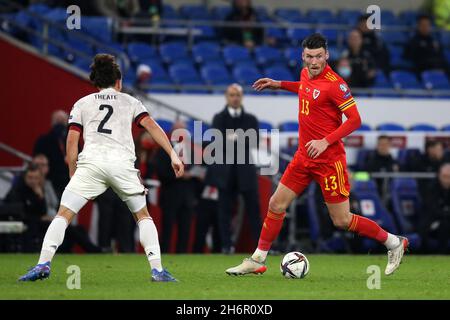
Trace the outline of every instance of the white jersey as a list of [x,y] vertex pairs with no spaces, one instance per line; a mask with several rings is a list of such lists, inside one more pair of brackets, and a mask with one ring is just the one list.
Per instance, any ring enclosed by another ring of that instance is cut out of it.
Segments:
[[134,121],[138,124],[148,114],[147,110],[140,101],[127,94],[119,92],[112,88],[108,88],[86,96],[77,101],[74,105],[70,114],[69,121],[69,125],[72,129],[76,129],[83,132],[84,145],[83,150],[79,155],[78,161],[129,161],[134,162],[136,158],[135,153],[135,147],[132,135],[132,122]]

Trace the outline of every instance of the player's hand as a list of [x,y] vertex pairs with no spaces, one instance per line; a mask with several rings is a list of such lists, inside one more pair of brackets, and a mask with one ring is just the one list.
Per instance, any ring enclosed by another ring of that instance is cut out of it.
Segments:
[[262,79],[258,79],[252,86],[256,91],[261,91],[265,89],[271,89],[273,90],[281,88],[281,82],[268,78],[260,78]]
[[305,146],[307,149],[307,153],[310,158],[315,159],[326,150],[329,145],[328,141],[324,138],[325,139],[317,140],[312,140],[308,142]]
[[175,154],[171,156],[171,164],[173,169],[175,173],[176,178],[182,177],[184,173],[184,165],[177,155]]

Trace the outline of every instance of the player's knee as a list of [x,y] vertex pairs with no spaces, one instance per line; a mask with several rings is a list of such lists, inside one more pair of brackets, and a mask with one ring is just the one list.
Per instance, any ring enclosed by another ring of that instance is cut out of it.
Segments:
[[146,200],[145,195],[135,195],[130,197],[125,201],[125,202],[129,209],[132,213],[137,213],[141,211],[145,206],[146,208]]
[[[61,199],[61,206],[62,206],[68,209],[72,212],[76,214],[80,211],[83,206],[89,201],[85,198],[71,191],[66,188],[63,193]],[[63,215],[64,211],[65,210],[60,210],[59,215]]]
[[286,211],[287,205],[287,204],[282,201],[278,198],[274,196],[272,196],[269,201],[269,210],[274,213],[282,213]]
[[349,215],[344,215],[346,216],[342,216],[332,217],[332,220],[335,227],[339,229],[347,230],[349,225],[351,216]]

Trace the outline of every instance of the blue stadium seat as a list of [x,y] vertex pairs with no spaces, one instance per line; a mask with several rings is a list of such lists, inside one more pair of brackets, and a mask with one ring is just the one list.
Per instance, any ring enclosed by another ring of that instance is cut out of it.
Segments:
[[196,63],[200,63],[201,64],[212,61],[221,61],[223,57],[219,54],[221,49],[219,44],[215,42],[200,42],[202,43],[195,44],[192,48],[192,54],[194,59]]
[[302,52],[300,48],[296,47],[297,48],[289,48],[285,49],[284,55],[287,61],[289,66],[292,67],[296,66],[299,64],[301,64],[302,57]]
[[279,8],[274,11],[276,17],[280,19],[288,22],[295,23],[303,22],[303,18],[301,13],[298,9],[294,8]]
[[181,63],[180,65],[176,63],[169,66],[169,73],[171,77],[176,83],[181,84],[201,84],[203,83],[198,73],[194,67],[193,65]]
[[377,70],[376,73],[374,84],[371,86],[374,88],[392,88],[392,85],[390,81],[386,76],[382,70]]
[[405,32],[401,31],[384,31],[381,33],[381,37],[387,45],[404,45],[409,39],[408,35]]
[[267,9],[265,6],[255,6],[254,9],[256,13],[258,21],[263,22],[272,22],[272,18],[271,18]]
[[[377,187],[373,180],[369,180],[367,181],[354,181],[353,183],[352,194],[357,202],[358,202],[361,215],[366,217],[378,223],[382,228],[391,233],[396,234],[398,233],[398,229],[391,214],[383,204],[378,194]],[[367,239],[363,239],[362,243],[364,248],[367,250],[373,249],[377,247],[377,243],[373,240]]]
[[368,149],[360,148],[357,153],[355,164],[354,166],[356,171],[362,171],[365,169],[368,156],[372,150]]
[[237,63],[238,62],[248,61],[252,61],[248,49],[242,46],[236,45],[228,45],[223,49],[223,53],[225,61],[227,65],[233,65]]
[[422,87],[413,73],[405,71],[392,71],[390,75],[390,78],[395,88],[400,89],[422,89]]
[[295,81],[295,77],[294,79],[292,72],[286,67],[280,66],[276,66],[274,67],[270,67],[265,69],[265,76],[272,79],[290,81]]
[[184,18],[192,20],[209,20],[212,18],[208,11],[206,6],[202,5],[186,4],[185,5],[181,5],[179,11]]
[[52,10],[52,8],[43,3],[32,3],[34,4],[30,4],[27,8],[28,11],[41,15],[45,15],[47,13]]
[[143,64],[149,65],[152,70],[151,82],[154,83],[164,83],[170,82],[170,78],[168,74],[163,66],[162,62],[158,59],[151,59],[147,60],[144,60],[140,62]]
[[259,121],[259,129],[264,130],[265,130],[269,131],[273,129],[273,127],[271,123],[266,121]]
[[166,134],[170,133],[171,129],[172,129],[173,123],[172,121],[165,119],[155,119],[156,121]]
[[288,36],[291,40],[292,45],[298,45],[308,36],[312,33],[313,33],[313,30],[311,29],[306,29],[302,28],[302,29],[293,28],[289,28],[287,31],[287,34]]
[[416,23],[416,21],[418,13],[416,10],[405,10],[407,11],[402,11],[399,15],[399,19],[402,23],[403,24],[407,26],[414,26]]
[[445,125],[441,127],[441,131],[450,131],[450,124],[446,124],[448,125]]
[[331,10],[325,9],[312,9],[308,11],[306,16],[308,17],[309,22],[325,24],[326,23],[335,23],[336,21],[333,14]]
[[233,70],[233,75],[237,82],[241,84],[242,85],[251,85],[258,79],[262,77],[262,75],[260,71],[256,68],[249,66],[241,66],[237,65]]
[[337,17],[338,20],[341,24],[345,24],[352,27],[356,25],[358,19],[362,14],[362,12],[358,10],[348,9],[343,9],[338,12]]
[[299,126],[298,122],[296,121],[286,121],[281,123],[280,123],[279,127],[280,131],[287,132],[298,132]]
[[421,153],[419,149],[413,148],[403,148],[398,150],[397,159],[401,171],[409,171],[412,169],[410,165],[421,157]]
[[440,36],[440,40],[442,45],[446,48],[450,48],[450,31],[441,31]]
[[212,85],[228,85],[233,82],[233,80],[225,66],[225,65],[218,63],[211,63],[201,67],[201,75],[205,82]]
[[390,184],[390,192],[392,203],[392,210],[400,232],[404,234],[407,233],[417,232],[419,227],[420,222],[421,201],[416,180],[412,178],[393,178]]
[[211,13],[214,19],[217,20],[225,20],[227,17],[231,12],[231,7],[229,6],[216,6],[212,8]]
[[425,71],[421,74],[423,85],[428,89],[450,90],[450,84],[448,79],[444,71],[436,70],[432,70],[434,71]]
[[381,11],[381,25],[391,26],[394,25],[400,25],[401,23],[400,19],[397,19],[396,15],[391,11],[389,10],[384,9],[382,10]]
[[436,126],[430,124],[420,123],[421,124],[416,124],[411,126],[410,129],[412,131],[420,131],[433,132],[438,131],[437,127],[434,127]]
[[108,44],[112,42],[112,19],[105,17],[83,17],[82,22],[82,26],[83,26],[81,30],[86,32],[100,42]]
[[216,32],[214,28],[210,26],[195,26],[194,29],[195,30],[201,33],[199,34],[194,36],[194,40],[197,42],[202,41],[211,41],[216,39],[217,37]]
[[266,46],[259,46],[254,49],[254,51],[256,62],[260,65],[267,66],[276,63],[284,62],[284,60],[281,53],[278,49],[272,47]]
[[179,62],[180,59],[188,59],[189,57],[187,47],[185,43],[181,42],[168,42],[170,43],[165,43],[160,45],[159,49],[160,55],[164,62],[169,64]]
[[379,131],[404,131],[406,130],[405,127],[399,124],[393,123],[382,123],[384,124],[379,124],[376,129]]
[[277,43],[277,46],[281,46],[285,45],[288,41],[289,40],[286,34],[286,30],[283,28],[276,28],[272,27],[266,29],[266,37],[268,38],[272,38],[276,39]]
[[134,63],[137,63],[141,61],[141,60],[148,59],[156,58],[158,56],[157,52],[154,47],[149,45],[149,44],[141,42],[133,42],[128,44],[128,48],[127,49],[129,56],[130,60]]
[[359,131],[363,131],[367,132],[368,131],[372,131],[372,127],[371,129],[370,125],[363,123],[362,123],[360,127],[356,130]]
[[327,28],[320,28],[315,31],[319,33],[320,33],[327,38],[328,44],[332,46],[337,44],[340,36],[339,31],[335,29]]
[[165,19],[179,19],[181,18],[176,11],[171,5],[167,4],[163,4],[162,18]]
[[403,46],[397,45],[389,45],[388,47],[390,55],[390,63],[392,68],[397,69],[403,69],[410,70],[414,67],[413,66],[412,62],[404,58],[403,54],[404,48]]

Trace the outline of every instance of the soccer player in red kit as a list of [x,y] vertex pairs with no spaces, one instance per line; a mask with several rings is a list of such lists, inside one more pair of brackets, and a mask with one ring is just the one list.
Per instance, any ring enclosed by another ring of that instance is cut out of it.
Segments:
[[[345,149],[341,139],[360,127],[361,121],[355,102],[345,81],[327,65],[328,53],[326,39],[320,34],[309,35],[302,43],[303,50],[302,57],[305,66],[298,82],[278,81],[267,78],[258,79],[252,86],[258,91],[266,89],[283,89],[299,94],[299,147],[293,159],[287,168],[269,202],[269,209],[262,228],[257,249],[251,257],[246,259],[239,265],[226,270],[226,274],[241,275],[252,273],[260,274],[266,271],[265,261],[271,246],[281,229],[286,209],[295,198],[304,191],[313,179],[320,185],[333,224],[338,228],[354,232],[377,241],[385,245],[388,251],[388,263],[385,270],[386,275],[392,274],[399,266],[409,242],[406,238],[388,233],[375,222],[365,217],[350,213],[349,196],[350,186],[347,173]],[[342,123],[342,113],[346,116],[347,120]]]

